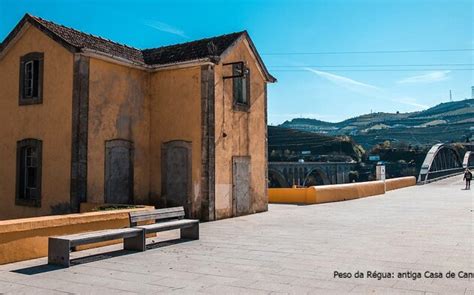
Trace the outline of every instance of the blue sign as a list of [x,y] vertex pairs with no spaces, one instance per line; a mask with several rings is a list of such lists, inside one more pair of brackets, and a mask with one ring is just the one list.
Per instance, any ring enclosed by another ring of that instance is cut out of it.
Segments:
[[378,155],[369,155],[369,161],[380,161],[380,156]]

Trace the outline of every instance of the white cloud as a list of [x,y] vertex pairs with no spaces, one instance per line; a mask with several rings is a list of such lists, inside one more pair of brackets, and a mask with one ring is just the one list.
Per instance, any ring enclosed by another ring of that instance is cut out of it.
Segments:
[[157,21],[153,21],[149,20],[151,21],[146,21],[145,24],[146,25],[157,30],[175,35],[185,38],[189,38],[184,32],[184,31],[171,25],[161,22]]
[[415,99],[407,97],[398,97],[390,99],[391,101],[396,102],[407,105],[416,107],[418,109],[425,109],[429,108],[429,106],[422,104],[418,103]]
[[347,77],[313,69],[309,68],[304,68],[307,70],[339,86],[354,92],[360,93],[370,98],[383,100],[416,107],[418,109],[425,109],[429,107],[419,103],[413,98],[409,97],[397,97],[391,92],[373,85],[361,82]]
[[352,79],[344,76],[337,75],[330,73],[309,68],[304,68],[307,70],[339,86],[355,92],[366,94],[369,92],[380,91],[380,88],[373,85],[368,84],[358,81]]
[[434,71],[427,74],[420,75],[408,77],[398,81],[396,82],[400,84],[417,83],[430,83],[443,81],[449,79],[449,75],[448,74],[452,71],[446,70],[444,71]]

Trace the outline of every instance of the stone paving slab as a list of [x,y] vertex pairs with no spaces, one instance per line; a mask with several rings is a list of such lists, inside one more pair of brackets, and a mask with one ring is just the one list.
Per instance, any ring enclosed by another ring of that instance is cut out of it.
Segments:
[[124,251],[117,245],[73,253],[75,265],[68,269],[47,266],[44,258],[0,266],[0,294],[151,294],[162,293],[185,294],[384,294],[474,294],[474,279],[400,278],[334,278],[334,272],[385,272],[394,273],[411,271],[416,272],[474,272],[474,214],[474,191],[465,191],[459,176],[439,182],[392,191],[382,196],[342,202],[306,206],[286,205],[269,205],[269,212],[202,224],[200,241],[175,241],[179,236],[177,230],[161,234],[158,243],[145,252],[137,253]]

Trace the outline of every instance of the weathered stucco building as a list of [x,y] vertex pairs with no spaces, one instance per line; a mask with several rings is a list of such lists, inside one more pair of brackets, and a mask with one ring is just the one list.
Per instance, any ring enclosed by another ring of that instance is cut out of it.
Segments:
[[100,38],[26,14],[0,46],[0,204],[0,219],[78,212],[81,203],[149,204],[161,207],[183,205],[190,217],[212,220],[267,210],[266,84],[275,80],[266,69],[246,31],[170,46],[141,50]]

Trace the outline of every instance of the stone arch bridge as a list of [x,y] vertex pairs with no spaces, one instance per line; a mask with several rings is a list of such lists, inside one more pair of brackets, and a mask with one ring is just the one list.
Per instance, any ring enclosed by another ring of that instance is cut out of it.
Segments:
[[269,162],[268,167],[269,187],[290,187],[293,185],[321,185],[347,183],[349,182],[349,172],[355,167],[356,163],[336,162]]
[[[356,163],[336,162],[269,162],[268,169],[269,187],[290,187],[293,185],[300,185],[304,186],[317,185],[337,184],[350,182],[349,176],[349,172],[355,168]],[[438,180],[443,178],[462,173],[465,168],[474,168],[474,144],[470,143],[466,143],[462,144],[467,152],[460,154],[453,144],[446,144],[440,143],[433,146],[429,150],[421,167],[418,177],[418,183],[422,184]]]

